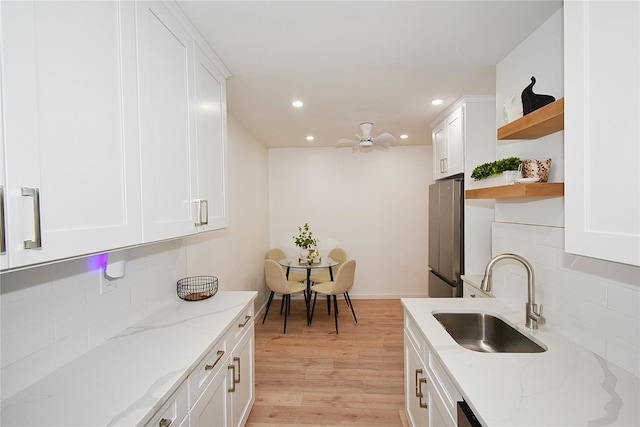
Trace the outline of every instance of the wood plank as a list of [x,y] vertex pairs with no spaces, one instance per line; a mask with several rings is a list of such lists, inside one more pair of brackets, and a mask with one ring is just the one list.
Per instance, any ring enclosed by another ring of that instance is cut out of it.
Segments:
[[497,134],[497,140],[529,139],[536,139],[556,132],[564,129],[564,98],[561,98],[510,123],[498,129]]
[[564,182],[550,182],[546,183],[518,183],[510,185],[465,190],[465,198],[470,199],[494,199],[513,198],[536,197],[559,197],[564,196]]
[[304,301],[293,301],[286,334],[282,334],[283,319],[274,303],[265,324],[257,323],[255,327],[256,401],[247,421],[246,427],[305,426],[375,426],[404,427],[408,425],[404,409],[403,311],[400,301],[396,300],[352,300],[359,323],[354,322],[350,309],[341,300],[339,307],[339,324],[340,334],[336,335],[333,313],[327,316],[326,303],[317,306],[312,326],[306,326]]

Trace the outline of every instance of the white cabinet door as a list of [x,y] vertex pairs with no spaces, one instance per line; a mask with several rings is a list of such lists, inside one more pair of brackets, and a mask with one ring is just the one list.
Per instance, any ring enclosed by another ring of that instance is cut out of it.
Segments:
[[440,179],[446,176],[446,163],[448,154],[447,149],[446,121],[443,121],[434,127],[432,133],[433,155],[433,176],[434,180]]
[[161,2],[139,2],[137,11],[140,82],[143,221],[143,240],[147,242],[187,235],[197,232],[195,224],[196,203],[194,199],[195,189],[191,186],[196,180],[196,153],[193,136],[195,120],[190,108],[193,86],[194,46],[189,35]]
[[564,4],[565,122],[565,247],[567,252],[634,265],[640,265],[640,169],[637,164],[640,157],[640,128],[637,121],[640,113],[640,2],[569,1]]
[[235,377],[230,392],[230,397],[232,420],[231,426],[235,427],[239,427],[245,424],[255,400],[254,355],[254,329],[252,321],[251,325],[238,343],[232,354],[230,362],[233,367],[232,373]]
[[429,414],[427,396],[427,386],[426,382],[427,374],[426,370],[416,350],[405,332],[404,344],[405,368],[405,408],[410,425],[414,427],[423,427],[428,426],[429,418]]
[[444,178],[464,172],[464,148],[463,107],[459,106],[440,123],[433,128],[432,135],[432,139],[434,150],[434,168],[433,172],[435,180]]
[[2,90],[0,84],[0,271],[9,267],[9,258],[7,248],[7,231],[8,231],[5,212],[5,191],[6,187],[5,178],[5,168],[4,161],[5,161],[3,136],[4,134],[2,123]]
[[141,239],[136,55],[135,44],[135,9],[131,2],[102,1],[89,2],[1,2],[3,111],[6,178],[5,194],[10,268],[95,252],[139,243]]
[[463,112],[463,106],[459,106],[446,120],[447,134],[448,157],[446,172],[447,176],[458,174],[464,172],[464,152],[465,148]]
[[197,186],[196,190],[197,222],[199,226],[199,231],[205,231],[222,228],[228,226],[227,208],[226,157],[227,149],[226,124],[226,78],[200,49],[196,49],[195,82],[196,80],[195,96],[197,155]]
[[231,376],[226,369],[220,369],[198,400],[192,407],[189,413],[190,427],[229,426],[231,421],[227,395],[229,387],[232,385],[231,380]]

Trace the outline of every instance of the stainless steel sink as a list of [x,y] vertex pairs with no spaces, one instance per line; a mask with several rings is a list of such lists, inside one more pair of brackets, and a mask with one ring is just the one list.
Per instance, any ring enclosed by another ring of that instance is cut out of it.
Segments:
[[490,314],[473,312],[468,313],[441,312],[432,314],[445,329],[448,334],[459,344],[467,349],[479,352],[496,353],[537,353],[547,351],[544,347],[535,342],[501,319]]

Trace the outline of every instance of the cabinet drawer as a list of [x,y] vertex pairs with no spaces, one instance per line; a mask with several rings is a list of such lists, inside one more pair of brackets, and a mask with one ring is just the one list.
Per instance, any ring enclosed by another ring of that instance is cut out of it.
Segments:
[[232,323],[230,331],[227,336],[229,341],[229,349],[232,349],[246,331],[250,329],[251,325],[254,323],[253,308],[253,304],[250,304],[240,315],[236,317]]
[[423,357],[425,356],[426,344],[424,339],[417,324],[412,317],[405,313],[405,334],[414,347],[424,362],[425,358]]
[[160,408],[149,422],[145,424],[145,427],[165,427],[169,425],[179,426],[186,417],[188,412],[187,389],[187,385],[185,381],[166,403]]
[[440,363],[432,352],[429,352],[429,357],[428,368],[434,383],[434,385],[438,391],[445,405],[450,417],[454,419],[456,418],[457,410],[456,406],[458,401],[462,399],[456,387]]
[[191,408],[215,376],[222,368],[226,369],[226,363],[230,356],[230,351],[232,347],[228,342],[229,338],[229,332],[222,339],[218,341],[210,352],[206,356],[203,360],[188,377],[189,391],[189,402]]

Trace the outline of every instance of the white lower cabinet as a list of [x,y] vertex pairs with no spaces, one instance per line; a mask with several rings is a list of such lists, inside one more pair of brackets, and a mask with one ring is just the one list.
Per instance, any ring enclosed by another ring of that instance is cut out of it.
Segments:
[[405,369],[405,408],[410,425],[415,426],[427,426],[429,413],[427,403],[425,396],[426,390],[426,370],[416,350],[405,333],[404,355],[405,359],[404,363]]
[[188,407],[187,384],[183,383],[167,402],[162,407],[149,422],[145,424],[145,427],[167,427],[171,425],[178,426],[189,426]]
[[428,426],[433,427],[457,427],[457,402],[462,400],[461,395],[436,358],[433,351],[419,331],[419,329],[411,317],[405,314],[404,352],[405,364],[405,408],[410,425],[416,427]]
[[189,375],[187,379],[155,415],[145,427],[165,427],[169,425],[181,425],[195,427],[239,427],[245,424],[255,400],[254,335],[253,305],[251,305],[241,314],[232,320],[230,329],[212,347],[205,357]]
[[189,409],[190,426],[212,427],[239,427],[245,424],[255,399],[254,362],[254,327],[252,307],[249,307],[242,315],[234,319],[232,326],[223,339],[217,343],[205,358],[188,377],[190,410]]

